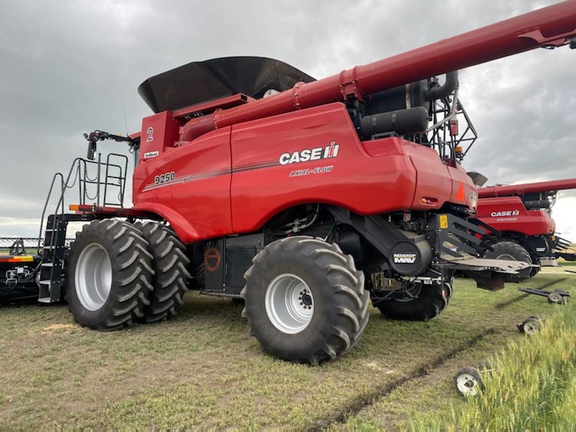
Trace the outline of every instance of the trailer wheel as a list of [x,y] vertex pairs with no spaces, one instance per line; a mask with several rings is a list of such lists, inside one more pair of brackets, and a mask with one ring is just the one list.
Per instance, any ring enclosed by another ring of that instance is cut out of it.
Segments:
[[414,282],[408,287],[401,297],[394,297],[386,298],[387,293],[374,292],[372,296],[372,303],[374,307],[378,308],[383,316],[390,319],[398,320],[425,321],[433,318],[440,314],[447,306],[452,296],[453,290],[452,281],[443,285],[437,283],[431,284],[424,284],[420,282]]
[[566,304],[568,301],[568,295],[570,294],[565,291],[561,290],[554,290],[547,295],[547,299],[549,303],[556,304]]
[[[484,258],[491,259],[499,259],[506,260],[523,261],[533,265],[533,263],[531,256],[527,249],[517,243],[510,241],[501,241],[492,246],[493,250],[486,253]],[[506,275],[505,278],[506,282],[519,282],[528,279],[538,273],[538,267],[535,268],[529,267],[518,272],[518,275]]]
[[145,307],[142,321],[148,323],[169,319],[176,315],[176,309],[183,304],[183,296],[187,289],[186,282],[190,276],[188,269],[190,261],[186,254],[186,248],[171,229],[156,222],[149,221],[145,223],[135,222],[135,227],[139,229],[149,244],[149,250],[153,258],[153,268],[155,273],[152,279],[153,291],[150,296],[150,304]]
[[456,388],[459,393],[464,396],[476,396],[480,391],[484,390],[484,385],[479,372],[476,368],[470,367],[466,367],[457,372],[454,378]]
[[295,236],[275,241],[253,258],[253,264],[245,274],[246,285],[241,294],[245,301],[244,315],[248,320],[252,333],[259,342],[263,351],[284,360],[298,363],[306,362],[316,365],[323,361],[341,356],[356,344],[364,330],[369,318],[368,309],[369,294],[364,288],[364,274],[356,270],[352,257],[343,254],[337,245],[304,236]]
[[532,336],[540,332],[541,328],[541,323],[540,319],[536,316],[531,316],[526,319],[520,324],[518,326],[519,331],[529,336]]
[[149,304],[148,298],[152,288],[152,257],[148,250],[148,242],[142,237],[142,233],[129,223],[110,219],[106,220],[95,220],[83,227],[82,231],[76,234],[76,239],[71,247],[67,267],[67,281],[66,298],[69,308],[77,322],[86,327],[103,331],[115,330],[130,325],[135,319],[143,317],[145,306]]

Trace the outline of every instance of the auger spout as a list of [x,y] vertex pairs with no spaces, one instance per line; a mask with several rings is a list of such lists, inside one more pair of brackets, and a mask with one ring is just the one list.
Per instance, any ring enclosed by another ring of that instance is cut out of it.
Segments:
[[560,190],[576,189],[576,178],[570,178],[572,179],[555,180],[549,181],[528,183],[513,185],[501,185],[486,187],[478,189],[478,197],[481,198],[504,197],[509,196],[520,196],[533,193],[556,192]]

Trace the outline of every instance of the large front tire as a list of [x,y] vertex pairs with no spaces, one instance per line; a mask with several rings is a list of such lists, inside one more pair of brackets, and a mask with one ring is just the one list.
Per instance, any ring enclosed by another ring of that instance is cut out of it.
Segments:
[[116,220],[95,220],[84,226],[81,232],[77,233],[68,258],[66,300],[74,317],[81,325],[94,329],[104,331],[116,330],[129,325],[135,320],[144,316],[144,307],[149,304],[148,296],[152,289],[152,257],[148,250],[148,242],[142,237],[142,233],[129,223]]
[[441,313],[447,306],[452,296],[453,290],[452,285],[452,281],[442,284],[437,283],[429,284],[424,284],[421,282],[412,282],[401,295],[387,297],[385,292],[380,293],[378,292],[373,293],[372,300],[373,306],[379,309],[382,315],[387,318],[397,320],[422,321],[426,321],[435,317]]
[[142,232],[143,236],[149,243],[149,251],[153,257],[153,268],[155,272],[152,280],[153,290],[150,296],[150,304],[145,307],[143,321],[149,323],[170,319],[176,315],[178,309],[183,303],[183,296],[187,289],[186,283],[190,276],[188,269],[190,261],[186,254],[186,248],[172,230],[156,222],[149,222],[143,223],[138,222],[134,225]]
[[369,294],[364,289],[364,275],[356,270],[352,257],[343,254],[338,246],[310,237],[296,236],[279,240],[270,244],[253,259],[253,266],[245,273],[246,285],[242,292],[246,306],[242,315],[247,317],[252,333],[260,343],[263,351],[283,360],[299,363],[306,362],[316,365],[323,361],[341,356],[356,344],[364,330],[369,318],[368,310]]

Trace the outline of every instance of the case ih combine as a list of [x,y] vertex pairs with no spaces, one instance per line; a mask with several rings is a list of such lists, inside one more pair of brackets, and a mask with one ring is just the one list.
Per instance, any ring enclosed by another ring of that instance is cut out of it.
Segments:
[[[576,2],[570,1],[517,17],[390,58],[354,68],[318,81],[289,65],[267,58],[225,58],[189,64],[146,80],[138,91],[155,113],[143,120],[141,132],[126,138],[96,131],[88,135],[89,159],[77,159],[67,178],[58,174],[53,184],[63,191],[75,183],[80,189],[80,201],[65,213],[63,192],[54,213],[48,216],[39,270],[35,274],[40,286],[39,302],[50,303],[66,299],[74,318],[81,324],[97,330],[116,330],[137,321],[151,322],[173,317],[187,287],[200,289],[204,294],[242,298],[251,331],[266,352],[287,361],[317,363],[340,356],[356,345],[367,323],[369,300],[387,317],[422,320],[434,317],[446,307],[452,293],[453,273],[465,271],[484,288],[501,289],[505,277],[529,266],[523,262],[480,259],[494,241],[483,224],[475,218],[478,189],[457,161],[456,146],[461,140],[452,126],[463,110],[457,98],[457,70],[540,47],[576,46]],[[114,154],[95,160],[97,141],[105,139],[124,141],[135,151],[137,161],[133,177],[133,207],[125,208],[123,202],[127,158]],[[87,222],[69,249],[64,242],[68,223]],[[448,74],[442,86],[436,76]],[[99,175],[87,175],[92,166]]]
[[576,188],[576,179],[559,180],[504,186],[500,185],[482,188],[478,190],[478,210],[477,217],[501,232],[502,237],[499,242],[492,246],[492,250],[486,253],[485,258],[504,259],[511,259],[532,263],[534,267],[520,271],[518,275],[508,275],[507,280],[516,282],[533,276],[538,273],[541,265],[546,265],[560,257],[570,261],[576,261],[576,254],[569,249],[571,242],[560,237],[555,234],[556,227],[550,213],[558,191]]

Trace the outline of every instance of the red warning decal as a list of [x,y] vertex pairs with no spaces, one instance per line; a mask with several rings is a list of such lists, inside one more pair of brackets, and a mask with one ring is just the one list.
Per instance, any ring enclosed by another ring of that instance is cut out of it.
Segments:
[[206,270],[212,272],[216,271],[220,267],[221,261],[221,256],[219,250],[214,247],[209,247],[206,251],[204,255],[204,265]]
[[464,183],[460,183],[460,187],[457,194],[456,199],[459,201],[464,201],[465,197],[464,188]]

